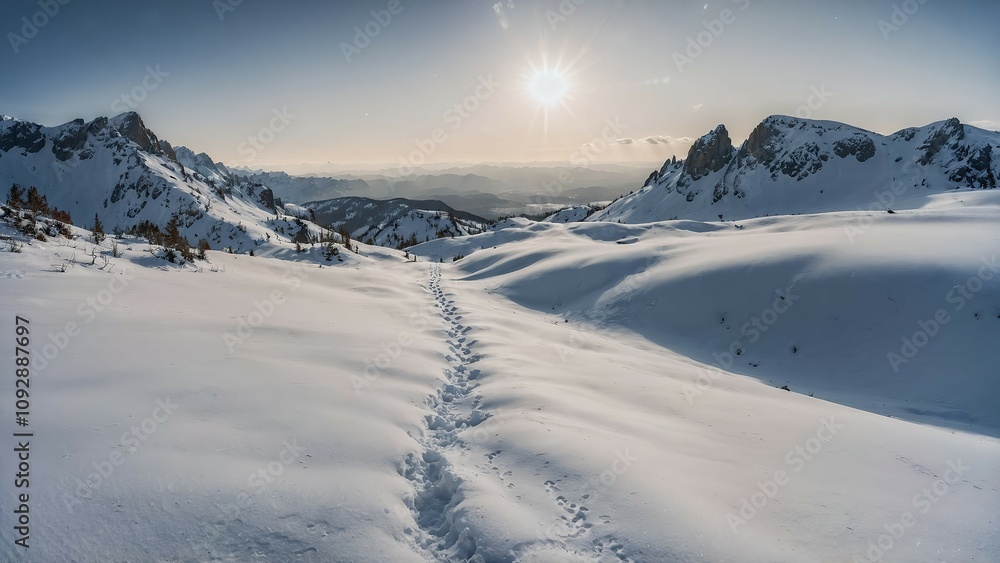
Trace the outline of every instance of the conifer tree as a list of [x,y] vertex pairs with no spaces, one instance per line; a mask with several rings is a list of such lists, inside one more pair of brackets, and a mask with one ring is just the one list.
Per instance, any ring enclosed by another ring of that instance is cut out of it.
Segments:
[[94,223],[92,229],[92,239],[95,244],[99,245],[105,240],[106,236],[103,226],[100,220],[98,215],[95,213]]
[[7,205],[15,208],[23,208],[25,204],[24,198],[24,190],[17,184],[12,184],[6,202]]

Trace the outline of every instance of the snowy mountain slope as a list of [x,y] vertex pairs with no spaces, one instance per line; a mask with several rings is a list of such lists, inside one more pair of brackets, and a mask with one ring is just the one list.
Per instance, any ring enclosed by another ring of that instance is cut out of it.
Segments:
[[354,238],[382,246],[396,247],[405,242],[413,244],[445,236],[460,236],[482,232],[489,222],[485,219],[466,212],[455,210],[442,202],[434,200],[410,200],[402,198],[387,200],[377,200],[360,197],[347,197],[323,201],[305,203],[302,207],[312,210],[318,223],[348,230]]
[[[20,254],[0,252],[1,311],[30,318],[36,357],[30,429],[45,437],[32,442],[31,547],[26,553],[14,545],[9,524],[0,533],[0,561],[246,561],[268,551],[275,560],[418,560],[403,540],[406,484],[394,468],[414,446],[405,431],[421,424],[418,404],[435,382],[437,338],[414,331],[405,371],[387,370],[377,383],[389,392],[370,392],[360,402],[351,384],[381,343],[394,341],[398,322],[424,301],[419,285],[399,287],[371,282],[386,273],[374,263],[403,264],[401,253],[385,250],[386,259],[346,255],[349,267],[329,268],[310,263],[209,252],[210,262],[182,268],[151,259],[137,240],[107,269],[83,260],[83,251],[51,241],[26,245]],[[13,386],[3,386],[1,412],[12,421]],[[48,334],[62,344],[57,355],[45,361],[41,347],[53,345]],[[13,479],[4,479],[0,491],[4,499],[14,498]],[[10,456],[1,456],[0,468],[13,476]],[[76,258],[64,274],[51,267],[71,259]],[[351,318],[359,325],[337,336]],[[67,321],[80,327],[66,336]],[[352,428],[335,438],[330,430]],[[267,471],[281,471],[280,481]]]
[[[0,179],[7,189],[11,183],[37,187],[51,205],[70,213],[75,223],[90,225],[96,212],[108,231],[118,227],[126,229],[148,220],[162,228],[174,214],[181,218],[181,233],[193,244],[204,238],[215,248],[233,247],[236,252],[244,252],[274,240],[290,241],[304,226],[290,218],[284,218],[270,189],[234,174],[204,154],[197,155],[182,146],[178,152],[147,128],[138,114],[132,112],[109,118],[100,117],[88,123],[80,119],[54,128],[11,119],[0,121]],[[319,227],[305,225],[316,236]]]
[[189,148],[182,146],[176,146],[174,150],[176,157],[176,161],[183,165],[188,169],[199,174],[205,178],[214,182],[220,185],[224,185],[236,174],[222,163],[216,163],[207,153],[200,153],[196,154]]
[[545,218],[542,222],[565,223],[571,223],[583,221],[598,210],[593,206],[587,204],[582,206],[576,206],[561,210]]
[[994,156],[994,149],[1000,146],[1000,134],[964,125],[955,118],[885,136],[836,122],[809,120],[784,116],[771,116],[763,121],[740,147],[734,147],[724,126],[720,126],[694,143],[685,161],[673,159],[652,174],[643,189],[616,202],[587,220],[638,223],[669,219],[736,220],[763,216],[865,209],[919,209],[929,195],[957,189],[994,189],[1000,176],[1000,162]]
[[[35,355],[53,341],[60,351],[38,365],[32,387],[31,550],[14,547],[12,526],[0,526],[0,559],[7,561],[453,561],[498,562],[601,561],[855,561],[907,512],[914,514],[883,560],[990,561],[1000,549],[992,523],[1000,516],[1000,444],[991,436],[911,423],[782,390],[739,375],[721,375],[689,403],[689,390],[704,378],[708,366],[621,327],[621,316],[573,318],[541,310],[556,290],[555,268],[564,272],[564,298],[587,277],[570,276],[572,260],[587,269],[637,250],[672,263],[670,270],[712,272],[727,262],[698,252],[697,244],[744,247],[736,238],[772,238],[780,255],[806,235],[814,252],[824,236],[777,222],[737,233],[730,226],[690,223],[653,226],[533,224],[515,220],[493,236],[521,230],[533,238],[478,252],[456,265],[404,264],[393,251],[363,268],[329,268],[210,251],[211,268],[152,268],[140,247],[127,252],[110,271],[79,262],[64,273],[51,270],[70,250],[54,243],[27,245],[21,253],[0,252],[1,316],[29,316]],[[634,286],[654,288],[665,275],[658,261]],[[505,277],[487,261],[507,256],[524,263]],[[553,256],[528,272],[523,254],[531,248]],[[753,302],[758,285],[737,282],[729,290]],[[829,241],[823,255],[842,262],[845,249]],[[1,498],[13,498],[13,479],[0,481]],[[981,211],[972,206],[952,224],[966,224]],[[12,404],[9,385],[1,391],[0,410]],[[4,456],[0,470],[13,475],[13,459]],[[637,306],[648,305],[637,288],[629,293]],[[879,224],[868,233],[881,241],[887,227]],[[68,320],[80,326],[63,342]],[[458,244],[463,239],[447,239],[424,246]]]
[[443,211],[411,210],[391,222],[374,225],[358,238],[371,244],[395,248],[399,247],[404,248],[423,242],[439,238],[473,235],[481,232],[487,225],[483,223],[461,219],[454,215]]
[[[432,261],[466,255],[458,264],[466,279],[491,292],[498,292],[520,305],[557,315],[572,322],[627,330],[698,361],[857,408],[921,422],[1000,435],[1000,411],[993,400],[1000,392],[996,366],[1000,359],[994,343],[1000,336],[1000,277],[996,258],[1000,245],[1000,191],[945,193],[930,199],[925,209],[895,213],[849,212],[747,220],[740,225],[683,221],[638,225],[529,223],[462,239],[432,241],[409,250]],[[948,321],[934,320],[940,309]]]

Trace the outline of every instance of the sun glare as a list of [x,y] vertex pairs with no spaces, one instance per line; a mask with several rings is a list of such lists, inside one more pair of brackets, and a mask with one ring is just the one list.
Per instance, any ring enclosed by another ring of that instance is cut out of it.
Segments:
[[575,100],[574,94],[578,76],[573,67],[573,63],[564,64],[561,59],[552,65],[543,57],[543,62],[539,65],[529,62],[525,68],[525,72],[522,76],[525,95],[535,103],[536,109],[535,115],[532,120],[532,128],[537,117],[542,117],[542,130],[547,135],[549,128],[550,115],[560,114],[574,116],[570,106]]
[[566,77],[560,72],[546,69],[536,71],[532,78],[529,86],[532,97],[541,104],[548,106],[552,106],[561,103],[564,99],[569,89],[569,83]]

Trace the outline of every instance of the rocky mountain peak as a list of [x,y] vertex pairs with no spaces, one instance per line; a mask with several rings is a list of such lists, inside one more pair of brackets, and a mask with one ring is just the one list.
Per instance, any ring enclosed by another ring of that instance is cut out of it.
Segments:
[[731,139],[725,126],[720,124],[711,132],[695,141],[690,150],[684,165],[684,171],[693,180],[697,180],[713,172],[719,171],[731,161],[734,150]]
[[766,163],[771,161],[774,157],[776,153],[774,144],[774,140],[781,135],[774,123],[770,119],[766,119],[756,126],[742,146],[740,150],[739,155],[741,160],[748,156],[752,156],[758,161]]
[[[72,158],[73,155],[85,148],[88,137],[92,131],[82,119],[77,119],[63,125],[59,128],[60,132],[54,137],[52,149],[53,154],[61,161],[66,161]],[[86,158],[89,156],[81,153],[81,158]]]
[[919,163],[925,165],[931,162],[937,154],[947,147],[953,151],[957,151],[960,147],[965,137],[965,129],[962,123],[958,119],[953,117],[943,122],[939,128],[918,148],[923,151]]
[[209,178],[214,177],[225,177],[231,173],[223,164],[215,162],[209,155],[203,152],[196,153],[187,147],[183,146],[178,146],[171,149],[175,152],[176,160],[188,168],[198,172]]
[[162,154],[159,140],[153,132],[147,128],[139,114],[134,111],[123,113],[109,120],[109,125],[112,130],[117,132],[126,139],[135,143],[145,151],[155,154]]
[[21,149],[29,153],[37,153],[44,147],[46,141],[39,125],[32,123],[15,120],[6,120],[2,122],[4,128],[0,130],[0,151],[9,151],[14,148]]

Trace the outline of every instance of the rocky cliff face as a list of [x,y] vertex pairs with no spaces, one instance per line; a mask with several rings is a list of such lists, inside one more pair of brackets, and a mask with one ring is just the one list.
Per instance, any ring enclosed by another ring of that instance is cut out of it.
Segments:
[[965,139],[965,132],[964,127],[957,118],[951,118],[945,122],[935,131],[920,145],[919,150],[922,151],[919,161],[920,165],[926,165],[932,162],[937,155],[946,148],[953,152],[960,150],[962,141]]
[[45,145],[45,139],[41,132],[41,125],[13,120],[6,120],[2,123],[7,126],[0,130],[0,151],[10,151],[14,149],[20,149],[29,153],[38,153]]
[[151,154],[157,154],[162,155],[164,152],[159,140],[153,132],[147,128],[138,113],[132,112],[127,112],[109,120],[109,125],[111,129],[119,134],[126,139],[138,145],[142,150]]
[[734,148],[725,125],[720,125],[708,134],[696,140],[689,151],[688,156],[684,163],[684,172],[693,180],[697,180],[721,169],[727,165],[734,156]]
[[749,157],[761,162],[771,162],[777,153],[777,145],[774,141],[783,137],[773,121],[769,119],[762,122],[753,130],[748,138],[741,147],[739,153],[739,159],[742,161]]

